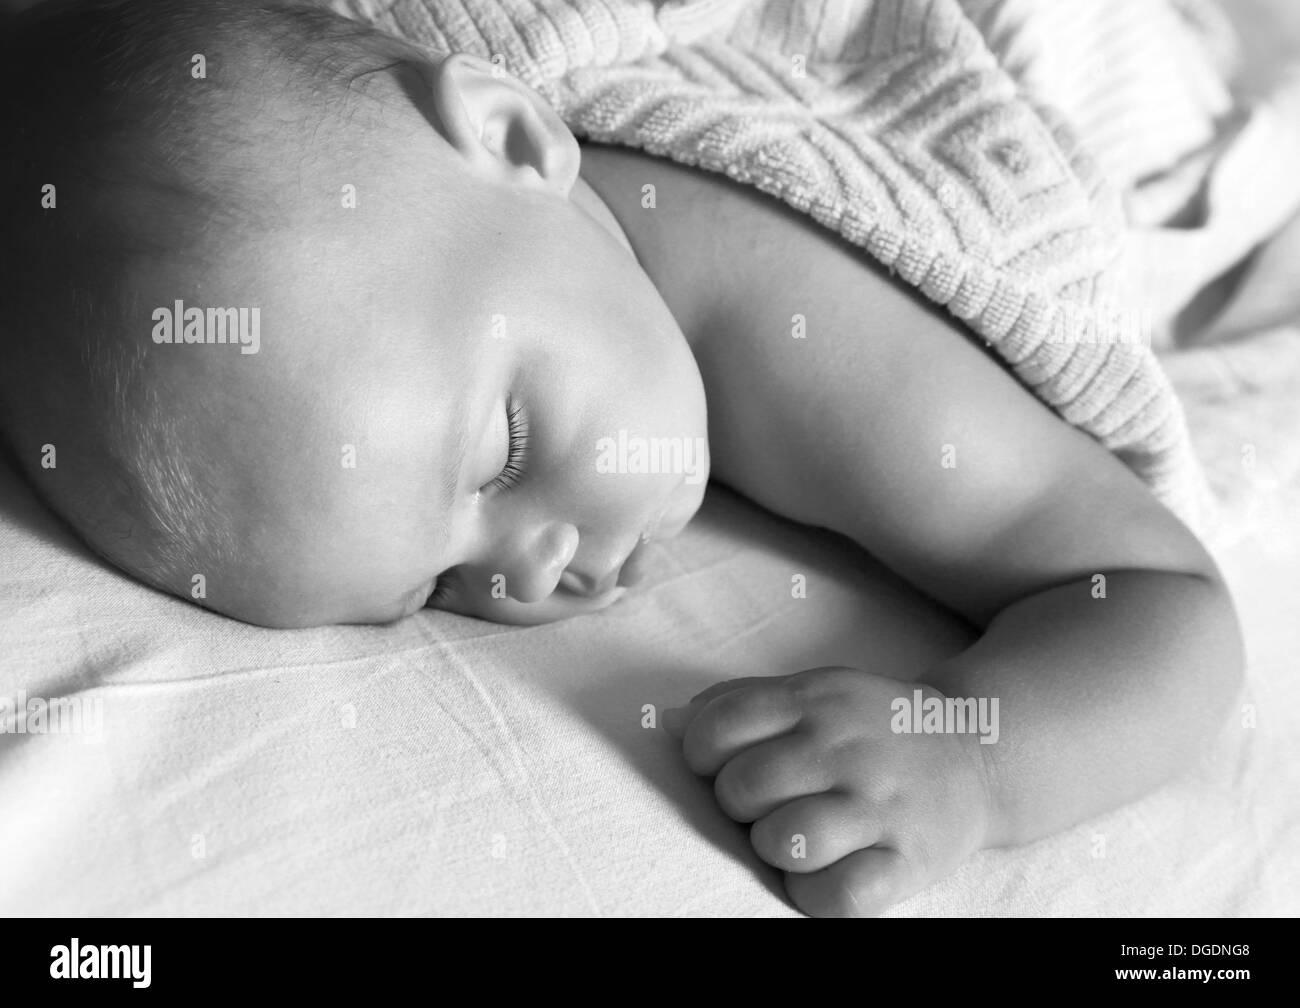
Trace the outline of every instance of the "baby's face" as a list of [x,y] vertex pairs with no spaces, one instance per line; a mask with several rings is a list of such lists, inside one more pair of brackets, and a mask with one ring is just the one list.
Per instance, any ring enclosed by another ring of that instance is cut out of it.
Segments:
[[[429,605],[503,622],[539,623],[601,608],[618,599],[643,557],[644,542],[675,536],[700,506],[708,473],[704,390],[693,355],[669,311],[611,222],[601,220],[575,170],[545,183],[525,172],[513,181],[460,163],[427,126],[404,123],[396,139],[325,140],[300,162],[297,187],[275,203],[282,217],[249,248],[215,247],[227,265],[201,286],[154,271],[150,304],[261,306],[260,352],[248,356],[226,346],[157,346],[149,354],[163,364],[157,378],[185,408],[181,422],[193,454],[207,463],[215,501],[232,521],[237,556],[214,560],[205,575],[208,606],[254,623],[285,626],[395,620]],[[452,186],[430,167],[436,157],[451,165]],[[356,186],[355,208],[346,207],[344,185]],[[653,438],[660,457],[644,465]]]

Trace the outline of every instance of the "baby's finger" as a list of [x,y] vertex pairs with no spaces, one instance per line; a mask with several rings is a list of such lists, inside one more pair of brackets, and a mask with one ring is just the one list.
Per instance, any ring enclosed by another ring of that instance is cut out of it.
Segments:
[[790,676],[752,676],[748,677],[740,677],[716,683],[697,694],[691,700],[691,706],[703,705],[726,693],[753,685],[770,685],[786,679]]
[[789,677],[741,677],[717,683],[694,696],[687,706],[679,708],[665,708],[661,715],[664,728],[673,737],[681,739],[690,723],[710,701],[723,694],[755,684],[772,682]]
[[707,702],[686,727],[683,739],[683,755],[693,771],[704,776],[713,776],[731,759],[743,750],[760,742],[785,734],[798,724],[800,713],[791,693],[762,679],[725,693]]
[[725,764],[717,774],[714,785],[715,795],[724,812],[738,822],[752,822],[799,798],[824,792],[831,784],[831,768],[820,747],[805,735],[793,733],[763,742],[743,750]]
[[887,908],[917,891],[923,883],[918,871],[896,849],[884,847],[867,847],[853,852],[823,870],[810,873],[787,872],[784,885],[790,898],[801,911],[813,917],[877,917]]
[[839,791],[828,791],[799,798],[785,804],[757,820],[751,828],[750,839],[755,852],[767,863],[788,872],[815,873],[831,866],[853,852],[879,842],[882,835],[882,823],[872,812]]

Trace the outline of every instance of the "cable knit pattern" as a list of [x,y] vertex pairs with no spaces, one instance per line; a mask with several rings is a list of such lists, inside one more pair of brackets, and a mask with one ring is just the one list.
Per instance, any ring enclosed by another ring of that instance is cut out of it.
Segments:
[[[1158,70],[1135,79],[1135,89],[1166,78],[1170,64],[1193,76],[1212,64],[1188,39],[1171,37],[1177,18],[1166,4],[1144,0],[1074,0],[1053,17],[1063,25],[1086,26],[1090,49],[1052,29],[1053,47],[1042,44],[1043,25],[1023,0],[550,0],[332,0],[331,7],[437,51],[468,51],[499,62],[550,101],[577,136],[621,144],[730,176],[783,200],[863,249],[992,344],[1024,383],[1068,421],[1096,437],[1146,481],[1156,495],[1196,530],[1205,529],[1209,502],[1174,393],[1148,344],[1141,307],[1125,302],[1115,276],[1125,236],[1121,186],[1206,141],[1223,92],[1203,82],[1195,94],[1163,94],[1147,106],[1110,91],[1104,98],[1130,111],[1125,125],[1109,121],[1094,89],[1080,94],[1051,75],[1052,65],[1083,58],[1141,69],[1135,38]],[[1127,147],[1122,139],[1145,129],[1160,142]],[[1104,178],[1099,161],[1121,177]]]

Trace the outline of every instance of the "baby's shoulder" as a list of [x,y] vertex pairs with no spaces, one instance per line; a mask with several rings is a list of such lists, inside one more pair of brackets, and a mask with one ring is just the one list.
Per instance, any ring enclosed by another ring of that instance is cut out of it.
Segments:
[[[927,301],[863,251],[807,215],[772,196],[726,176],[626,148],[590,146],[583,149],[584,174],[621,223],[643,265],[688,337],[705,330],[715,345],[728,342],[728,336],[747,344],[752,356],[765,334],[796,338],[829,313],[905,327],[938,325],[965,332],[959,324]],[[876,326],[821,326],[819,345],[863,340]]]

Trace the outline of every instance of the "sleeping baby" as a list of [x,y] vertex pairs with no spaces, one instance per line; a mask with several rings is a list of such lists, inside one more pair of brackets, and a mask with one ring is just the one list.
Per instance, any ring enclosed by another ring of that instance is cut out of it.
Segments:
[[[107,0],[38,6],[15,20],[0,42],[6,193],[0,428],[8,451],[42,498],[101,557],[146,583],[236,619],[272,628],[395,621],[430,607],[503,623],[540,623],[594,612],[619,601],[644,573],[646,555],[690,522],[712,477],[780,516],[849,537],[980,632],[974,646],[939,666],[789,669],[717,684],[668,719],[691,770],[713,778],[721,812],[750,827],[756,854],[783,872],[790,899],[809,915],[873,915],[947,873],[980,849],[1025,843],[1124,804],[1176,775],[1212,740],[1237,694],[1244,662],[1236,617],[1220,574],[1196,537],[1111,453],[1043,405],[953,319],[933,310],[829,230],[730,180],[627,150],[580,144],[545,100],[492,62],[464,53],[442,57],[321,10],[268,3]],[[1001,712],[996,733],[900,728],[899,706]],[[814,338],[791,338],[792,303],[807,307]],[[657,190],[653,213],[642,202],[647,179]]]

